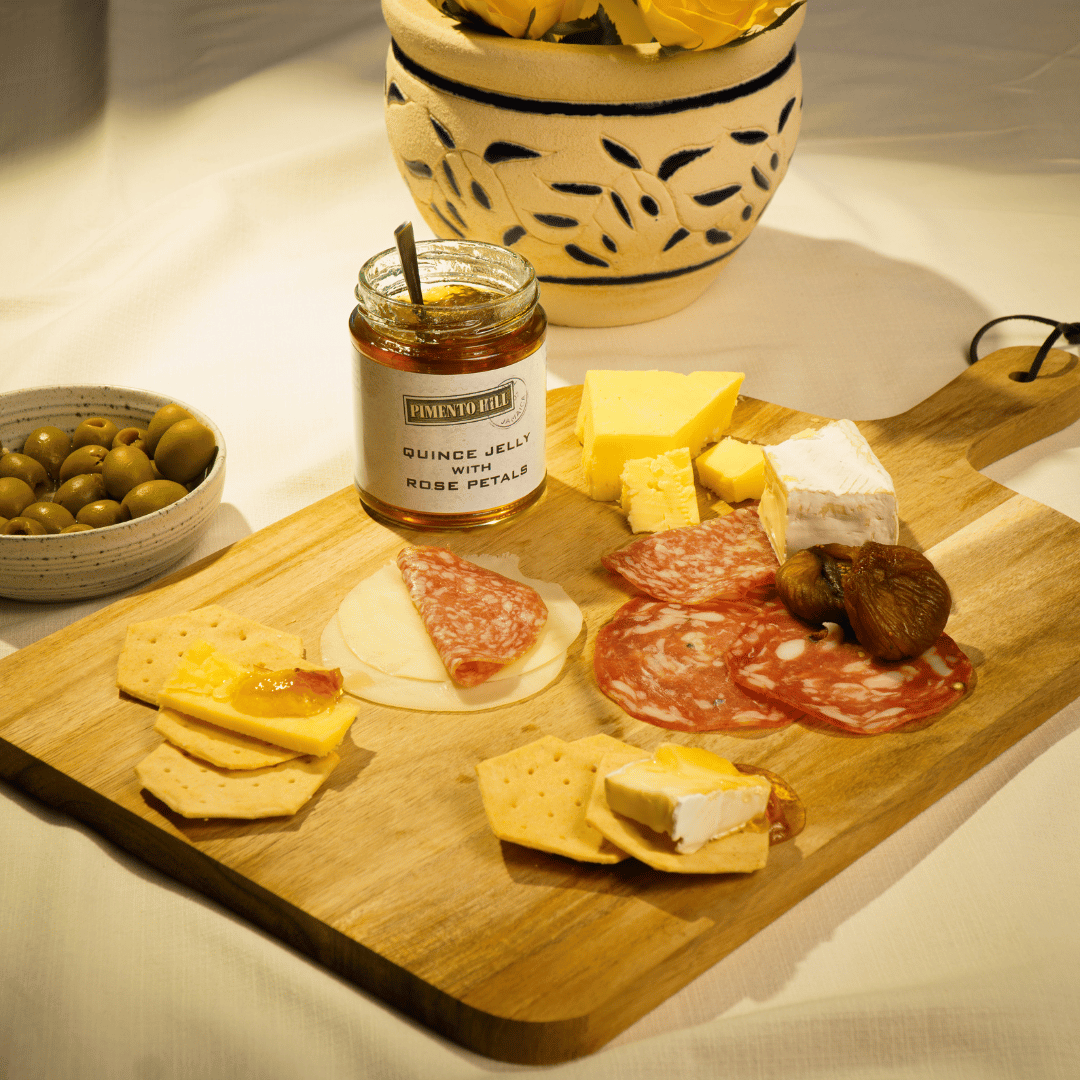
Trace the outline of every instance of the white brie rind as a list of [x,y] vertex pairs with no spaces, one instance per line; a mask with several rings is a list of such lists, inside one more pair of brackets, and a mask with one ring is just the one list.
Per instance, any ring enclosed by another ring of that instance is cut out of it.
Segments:
[[476,555],[470,561],[532,587],[540,594],[548,610],[548,619],[531,650],[478,687],[463,688],[453,683],[410,597],[396,563],[392,560],[357,585],[346,597],[323,633],[321,648],[324,665],[342,669],[346,693],[376,703],[427,711],[467,711],[491,708],[524,699],[541,690],[559,675],[569,647],[578,638],[583,622],[580,609],[558,584],[528,578],[519,571],[517,556]]
[[895,489],[892,480],[852,420],[832,421],[820,429],[804,431],[777,446],[765,447],[765,487],[758,513],[779,562],[813,545],[836,543],[858,547],[868,540],[895,545],[899,535]]
[[[738,830],[765,812],[772,787],[764,777],[739,773],[729,763],[706,751],[663,743],[654,758],[633,762],[605,776],[605,796],[611,810],[670,837],[679,853],[692,854],[710,841]],[[709,757],[727,767],[724,771],[697,763]]]

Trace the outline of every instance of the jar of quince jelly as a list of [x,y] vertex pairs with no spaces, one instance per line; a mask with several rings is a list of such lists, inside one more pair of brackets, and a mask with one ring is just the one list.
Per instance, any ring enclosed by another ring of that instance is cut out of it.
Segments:
[[396,248],[373,256],[361,269],[350,326],[354,347],[355,477],[361,500],[373,516],[419,529],[462,528],[504,521],[539,499],[545,484],[546,371],[545,352],[546,317],[538,302],[538,286],[532,265],[509,249],[465,240],[436,240],[416,243],[424,303],[412,304]]

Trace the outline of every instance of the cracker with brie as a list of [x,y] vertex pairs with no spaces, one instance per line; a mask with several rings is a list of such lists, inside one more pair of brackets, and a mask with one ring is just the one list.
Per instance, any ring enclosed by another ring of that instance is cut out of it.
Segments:
[[[633,856],[656,870],[677,873],[748,873],[766,866],[771,839],[768,809],[774,786],[767,777],[747,772],[705,749],[663,743],[654,754],[602,734],[569,742],[548,735],[508,753],[479,763],[476,768],[485,812],[493,833],[500,839],[581,861],[611,863]],[[793,791],[782,785],[793,802],[799,802]],[[784,838],[794,835],[798,828],[784,831]]]
[[760,776],[742,774],[725,759],[702,749],[663,743],[652,758],[624,764],[614,757],[601,761],[585,819],[612,843],[656,870],[681,873],[748,873],[766,866],[770,841],[766,810],[772,785]]

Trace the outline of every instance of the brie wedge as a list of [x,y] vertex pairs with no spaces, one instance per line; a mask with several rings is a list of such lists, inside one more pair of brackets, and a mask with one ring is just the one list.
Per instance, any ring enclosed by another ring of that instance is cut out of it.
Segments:
[[892,480],[852,420],[833,421],[820,429],[804,431],[777,446],[765,447],[765,487],[759,507],[760,518],[780,563],[810,546],[834,543],[858,547],[868,540],[894,545],[898,539],[898,521],[895,490]]
[[728,761],[707,750],[663,743],[652,758],[635,761],[605,776],[605,795],[610,809],[655,831],[668,834],[679,853],[693,853],[710,841],[740,828],[765,812],[771,790],[771,784],[761,776],[743,774]]

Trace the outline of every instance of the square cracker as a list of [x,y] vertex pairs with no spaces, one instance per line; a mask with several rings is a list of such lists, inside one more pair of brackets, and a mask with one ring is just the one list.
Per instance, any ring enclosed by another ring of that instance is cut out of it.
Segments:
[[185,650],[197,640],[205,640],[246,664],[260,662],[271,668],[292,667],[292,661],[303,656],[303,644],[301,638],[265,626],[217,605],[212,605],[189,612],[129,625],[125,642],[118,661],[117,685],[120,690],[154,705],[158,705],[158,694]]
[[625,763],[649,755],[603,734],[568,743],[550,735],[501,756],[481,761],[476,768],[483,805],[493,832],[500,839],[582,861],[611,864],[627,857],[584,820],[599,760],[607,754]]
[[286,749],[266,742],[224,729],[166,707],[160,707],[154,729],[175,746],[204,761],[221,768],[236,770],[263,768],[302,756],[300,751]]
[[768,824],[759,829],[753,823],[737,831],[711,841],[694,853],[679,853],[669,836],[657,832],[631,819],[613,812],[607,802],[603,777],[628,762],[617,753],[603,756],[599,764],[597,776],[586,811],[586,821],[611,843],[654,869],[677,873],[744,873],[763,868],[767,861],[769,846]]
[[315,793],[339,761],[339,756],[333,752],[321,758],[305,756],[266,768],[238,771],[218,768],[189,756],[168,742],[164,742],[135,766],[136,775],[143,786],[178,814],[191,818],[235,818],[250,819],[291,815],[297,812]]

